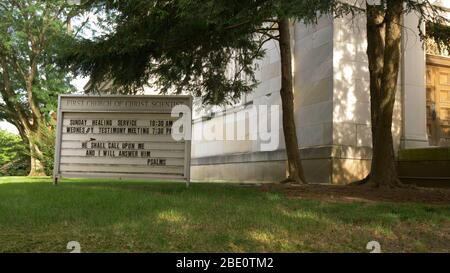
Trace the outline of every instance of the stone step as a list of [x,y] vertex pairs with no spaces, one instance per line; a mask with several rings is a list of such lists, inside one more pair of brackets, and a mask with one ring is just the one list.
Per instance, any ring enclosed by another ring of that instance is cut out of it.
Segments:
[[420,160],[416,161],[397,161],[397,168],[399,176],[408,177],[427,177],[442,178],[446,178],[450,179],[450,160]]
[[450,147],[429,147],[431,148],[407,149],[399,151],[399,155],[397,163],[397,171],[403,183],[410,184],[415,184],[419,186],[442,187],[450,187]]
[[450,188],[450,178],[444,179],[429,178],[419,177],[400,177],[400,180],[405,184],[410,184],[422,187],[445,188]]

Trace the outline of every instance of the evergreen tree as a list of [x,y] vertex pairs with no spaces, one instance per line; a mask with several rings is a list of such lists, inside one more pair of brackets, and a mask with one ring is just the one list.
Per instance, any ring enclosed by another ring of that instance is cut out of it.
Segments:
[[[282,67],[281,93],[283,117],[283,126],[289,169],[289,176],[287,180],[299,183],[306,182],[300,160],[294,117],[290,27],[293,21],[299,19],[306,23],[314,23],[320,14],[316,11],[330,12],[333,6],[327,1],[306,0],[284,1],[261,0],[257,1],[218,0],[193,1],[189,0],[164,1],[132,0],[128,1],[90,1],[87,6],[105,13],[111,27],[111,31],[94,39],[79,40],[75,45],[70,45],[70,50],[62,62],[70,65],[73,71],[91,78],[91,91],[95,91],[105,81],[113,81],[113,85],[121,87],[122,92],[133,93],[139,87],[151,83],[163,93],[190,93],[197,97],[201,97],[204,104],[221,104],[234,103],[244,94],[253,90],[257,83],[254,73],[256,60],[264,56],[263,44],[271,40],[279,41]],[[341,13],[350,12],[343,5],[340,9]]]
[[[90,77],[94,91],[100,83],[111,80],[117,86],[123,86],[126,93],[132,93],[135,88],[152,82],[163,94],[170,92],[178,93],[189,92],[202,99],[205,104],[232,103],[254,88],[257,83],[254,74],[256,60],[264,56],[263,43],[274,39],[279,42],[282,74],[280,95],[282,100],[283,126],[289,169],[288,181],[300,183],[305,181],[300,159],[294,119],[290,25],[296,20],[306,24],[314,24],[321,15],[330,14],[334,16],[356,16],[364,13],[367,18],[367,26],[373,144],[372,174],[365,180],[376,186],[400,186],[396,171],[391,130],[393,104],[395,100],[396,82],[398,77],[401,35],[401,21],[404,14],[414,12],[418,14],[422,22],[428,22],[429,32],[420,31],[422,39],[431,34],[441,46],[449,46],[448,20],[441,16],[442,10],[432,5],[429,1],[393,0],[359,1],[307,0],[260,0],[256,1],[218,0],[193,1],[189,0],[160,1],[142,0],[115,1],[87,1],[86,7],[104,11],[111,32],[89,40],[78,40],[62,61],[70,65],[73,71]],[[230,63],[236,68],[230,76]]]

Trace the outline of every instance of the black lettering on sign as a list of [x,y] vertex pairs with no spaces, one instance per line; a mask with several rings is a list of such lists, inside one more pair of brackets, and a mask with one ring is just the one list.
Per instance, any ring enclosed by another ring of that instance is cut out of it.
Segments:
[[105,148],[105,143],[101,142],[91,142],[91,148],[94,149],[101,149]]
[[138,127],[136,128],[128,128],[128,129],[127,133],[130,134],[138,134],[140,135],[149,134],[149,129],[151,128],[145,127]]
[[108,143],[108,149],[119,149],[119,143],[115,143],[113,142],[111,143],[112,142]]
[[95,156],[95,150],[86,150],[86,156],[91,157],[91,156]]
[[73,126],[86,126],[87,124],[87,120],[70,120],[70,125]]
[[116,151],[110,150],[103,150],[103,156],[106,157],[116,157],[115,152]]
[[99,134],[126,134],[126,128],[122,127],[99,127]]
[[118,120],[117,122],[118,126],[129,126],[133,127],[137,126],[137,120]]
[[164,135],[164,128],[153,128],[153,134],[156,135]]
[[67,133],[72,134],[85,134],[85,132],[86,128],[84,127],[68,127],[66,128],[67,132]]
[[145,149],[145,144],[143,143],[123,142],[101,142],[95,141],[93,142],[82,142],[81,144],[81,148],[88,148],[88,143],[90,143],[90,148],[93,149],[105,149],[126,150],[141,150]]
[[119,151],[119,156],[122,157],[133,158],[137,158],[138,156],[138,152],[136,151]]
[[151,127],[162,127],[166,126],[167,122],[171,122],[170,123],[173,121],[159,120],[150,120],[149,122]]
[[74,100],[67,100],[66,104],[70,106],[74,106],[79,105],[81,106],[84,105],[84,101],[78,100],[72,99]]
[[112,126],[112,120],[92,120],[92,126]]
[[147,165],[152,166],[166,166],[166,159],[154,158],[149,158],[151,159],[147,159]]
[[140,155],[142,158],[146,158],[151,157],[151,152],[149,151],[141,151]]
[[122,143],[122,149],[127,150],[134,150],[135,148],[135,144],[133,143]]

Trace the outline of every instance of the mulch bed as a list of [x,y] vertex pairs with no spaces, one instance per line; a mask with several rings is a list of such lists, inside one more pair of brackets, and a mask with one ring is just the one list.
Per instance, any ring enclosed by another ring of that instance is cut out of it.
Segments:
[[331,185],[309,184],[305,185],[285,184],[262,184],[260,190],[267,191],[275,191],[282,192],[291,198],[312,199],[324,201],[349,202],[400,202],[407,202],[431,204],[446,205],[450,205],[450,189],[434,188],[423,188],[419,187],[413,188],[388,189],[382,188],[374,188],[366,186],[357,186]]

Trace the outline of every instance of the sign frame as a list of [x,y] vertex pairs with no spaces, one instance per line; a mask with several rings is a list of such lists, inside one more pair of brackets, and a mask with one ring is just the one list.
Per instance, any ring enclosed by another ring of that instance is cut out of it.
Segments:
[[[102,178],[123,180],[124,179],[156,179],[159,181],[184,181],[188,187],[190,183],[191,151],[192,127],[192,110],[193,98],[189,95],[93,95],[71,94],[60,94],[58,97],[58,102],[57,117],[55,154],[53,174],[53,182],[56,186],[63,177],[74,178]],[[63,130],[64,116],[65,113],[101,113],[134,114],[171,114],[168,112],[158,112],[157,110],[145,112],[134,110],[121,111],[119,110],[98,110],[94,109],[90,110],[75,110],[65,109],[62,106],[62,100],[71,98],[76,99],[88,98],[93,98],[97,99],[101,98],[108,99],[134,99],[138,98],[149,99],[181,99],[186,101],[185,105],[189,107],[189,125],[191,126],[190,135],[185,135],[184,144],[185,142],[184,153],[185,161],[183,175],[182,177],[159,176],[148,174],[134,174],[127,175],[123,173],[119,175],[109,174],[94,174],[95,172],[80,173],[80,175],[68,175],[61,171],[61,157]]]

